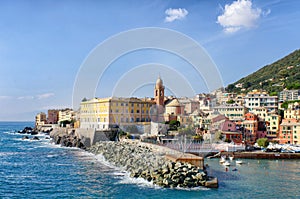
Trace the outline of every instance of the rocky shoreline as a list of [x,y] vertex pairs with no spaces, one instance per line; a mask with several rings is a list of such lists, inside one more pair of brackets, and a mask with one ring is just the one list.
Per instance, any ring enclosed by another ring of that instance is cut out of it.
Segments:
[[[163,150],[158,150],[159,146],[149,144],[137,141],[121,141],[117,142],[113,141],[101,141],[88,148],[84,145],[85,141],[84,138],[80,139],[74,132],[69,133],[61,129],[51,129],[49,132],[53,143],[66,147],[77,147],[88,151],[96,155],[99,154],[103,155],[106,160],[116,166],[130,173],[130,176],[134,178],[142,178],[156,185],[166,188],[190,188],[202,186],[213,188],[218,188],[218,182],[216,178],[209,177],[204,169],[185,162],[174,162],[165,158],[166,152],[172,150],[164,147]],[[31,133],[33,129],[25,128],[22,132],[26,132]]]
[[130,142],[99,142],[88,149],[88,151],[94,154],[102,154],[106,160],[118,167],[122,168],[130,173],[130,176],[136,178],[142,178],[156,185],[167,188],[174,188],[178,187],[183,188],[189,188],[203,186],[217,189],[218,185],[217,179],[209,177],[205,171],[189,163],[173,162],[164,158],[164,154],[156,154],[152,148],[140,143]]
[[85,141],[84,139],[81,139],[77,136],[76,136],[75,132],[68,133],[60,130],[55,130],[50,133],[50,137],[52,138],[52,142],[55,144],[60,145],[64,147],[75,147],[83,149],[86,149],[86,146],[84,145]]

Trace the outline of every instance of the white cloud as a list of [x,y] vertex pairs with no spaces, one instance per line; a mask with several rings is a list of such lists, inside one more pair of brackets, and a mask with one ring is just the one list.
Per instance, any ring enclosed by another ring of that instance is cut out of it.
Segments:
[[182,8],[174,9],[170,8],[166,10],[165,13],[167,16],[165,18],[165,22],[173,22],[175,20],[181,20],[185,18],[188,13],[188,11],[186,9]]
[[69,108],[72,106],[62,105],[51,105],[49,106],[45,106],[40,108],[39,111],[42,110],[57,109],[62,109]]
[[267,15],[272,11],[269,10],[265,12],[264,12],[259,8],[254,8],[253,9],[251,0],[239,0],[235,1],[231,4],[226,4],[222,15],[218,16],[217,21],[224,29],[225,33],[232,33],[237,31],[241,29],[242,28],[251,28],[256,26],[257,21],[262,15],[266,16]]
[[0,100],[8,100],[13,98],[10,96],[0,96]]
[[43,94],[37,95],[37,98],[40,99],[44,99],[54,96],[54,93],[45,93]]
[[16,98],[19,100],[27,100],[34,99],[34,97],[32,96],[21,96]]

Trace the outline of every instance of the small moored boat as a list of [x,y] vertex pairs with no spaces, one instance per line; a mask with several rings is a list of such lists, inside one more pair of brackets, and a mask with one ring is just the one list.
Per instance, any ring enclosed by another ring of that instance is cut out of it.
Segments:
[[227,161],[226,161],[222,164],[225,166],[230,166],[230,163]]
[[242,164],[243,163],[242,160],[236,160],[236,164]]
[[224,163],[226,160],[226,156],[221,156],[220,163]]

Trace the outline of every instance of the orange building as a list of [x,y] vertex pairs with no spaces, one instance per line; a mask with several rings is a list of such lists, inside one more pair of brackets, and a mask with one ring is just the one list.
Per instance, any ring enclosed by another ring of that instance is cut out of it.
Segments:
[[258,119],[257,115],[254,114],[249,112],[245,114],[245,119],[242,123],[242,125],[244,129],[244,137],[246,141],[247,142],[251,143],[255,143],[256,139],[257,139],[258,125]]
[[278,135],[279,143],[282,144],[299,144],[300,134],[300,121],[294,118],[289,118],[287,119],[283,119],[281,125],[280,123],[279,137]]

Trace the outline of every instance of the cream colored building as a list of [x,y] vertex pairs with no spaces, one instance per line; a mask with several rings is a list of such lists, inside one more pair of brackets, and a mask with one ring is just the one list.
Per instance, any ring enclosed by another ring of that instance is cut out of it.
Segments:
[[47,123],[47,117],[45,113],[41,112],[42,113],[38,113],[35,118],[35,126],[38,126],[43,125]]
[[288,109],[284,110],[284,118],[287,119],[292,119],[292,118],[296,119],[300,119],[300,106],[298,102],[294,103],[292,103],[288,104]]
[[253,110],[255,108],[261,107],[265,107],[269,112],[274,111],[278,111],[278,97],[276,96],[269,96],[266,92],[262,92],[257,90],[253,90],[252,92],[248,92],[248,93],[244,98],[244,104],[249,110]]
[[224,115],[230,119],[228,120],[235,121],[239,121],[243,120],[246,112],[246,108],[243,106],[236,104],[226,104],[212,108],[215,110],[213,111],[217,111],[220,114]]
[[146,99],[128,98],[118,98],[113,97],[109,98],[93,98],[93,99],[81,102],[80,107],[80,128],[90,128],[98,130],[106,130],[116,125],[132,125],[137,124],[148,123],[151,121],[151,117],[150,110],[154,102]]
[[63,110],[59,110],[58,113],[58,123],[65,121],[70,121],[74,119],[75,113],[72,109],[61,109]]
[[267,108],[263,107],[255,107],[257,108],[253,108],[251,111],[251,113],[253,113],[258,116],[259,120],[262,121],[266,121],[267,116],[268,118],[268,113]]

